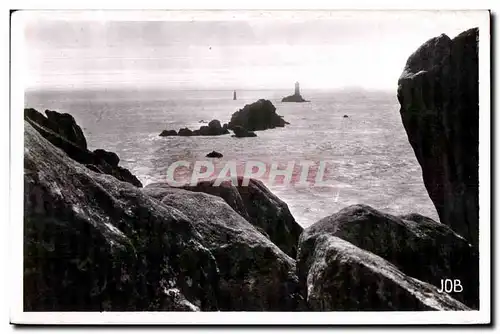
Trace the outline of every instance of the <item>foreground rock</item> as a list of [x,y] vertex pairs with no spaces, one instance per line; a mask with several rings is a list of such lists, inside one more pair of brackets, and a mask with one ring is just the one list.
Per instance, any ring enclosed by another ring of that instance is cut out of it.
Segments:
[[259,180],[251,179],[246,187],[242,184],[243,180],[240,176],[238,179],[238,186],[234,186],[230,181],[224,181],[218,186],[214,186],[214,180],[208,181],[201,181],[195,186],[186,186],[183,188],[193,191],[202,192],[218,196],[225,200],[232,208],[264,234],[283,251],[290,256],[295,259],[297,252],[297,246],[299,237],[303,230],[301,226],[296,222],[289,209],[286,203],[281,200],[276,196]]
[[474,28],[464,32],[453,39],[443,34],[424,43],[408,60],[399,80],[398,98],[401,105],[400,114],[409,139],[422,170],[424,183],[442,222],[467,239],[474,245],[478,245],[479,222],[478,215],[478,133],[479,129],[478,80],[478,29]]
[[277,127],[283,127],[289,123],[276,113],[276,108],[269,100],[261,99],[253,103],[245,105],[243,109],[241,109],[233,114],[229,123],[228,124],[228,128],[232,131],[236,126],[240,126],[250,131],[254,131],[270,129]]
[[346,241],[328,234],[309,234],[306,229],[300,239],[300,249],[297,264],[299,268],[299,278],[307,294],[307,302],[310,309],[314,311],[412,311],[435,310],[469,310],[466,306],[455,300],[446,294],[438,292],[436,287],[413,278],[404,274],[393,265],[382,258],[372,253],[361,249]]
[[[479,309],[479,282],[478,267],[479,263],[478,250],[472,246],[464,239],[452,231],[448,226],[436,222],[429,218],[416,214],[412,214],[398,217],[383,213],[365,205],[354,205],[343,209],[337,213],[322,219],[308,228],[304,234],[310,236],[325,234],[343,239],[364,250],[378,255],[391,263],[405,274],[439,287],[441,286],[441,279],[451,278],[460,280],[463,287],[463,291],[451,294],[452,297],[473,308]],[[309,253],[311,249],[301,249],[302,255]]]
[[174,207],[190,218],[199,232],[203,237],[205,245],[215,257],[220,273],[219,298],[219,305],[221,310],[274,311],[292,311],[305,310],[305,303],[299,292],[298,279],[295,273],[295,261],[284,253],[268,239],[236,212],[221,198],[202,193],[195,193],[185,190],[177,189],[163,198],[162,203]]
[[243,138],[241,137],[256,137],[257,135],[253,132],[246,129],[240,126],[234,126],[232,129],[234,133],[235,134],[231,137]]
[[59,113],[55,111],[47,110],[45,111],[46,117],[33,108],[26,108],[24,111],[24,117],[53,132],[74,144],[84,149],[87,149],[87,144],[86,139],[80,126],[76,122],[72,115],[65,113]]
[[298,293],[298,281],[295,271],[295,262],[221,199],[210,195],[172,188],[161,200],[147,192],[108,175],[95,173],[73,160],[46,140],[27,122],[25,126],[24,197],[24,311],[206,311],[229,310],[290,311],[304,309],[304,301]]
[[76,123],[71,115],[67,114],[60,114],[54,111],[45,111],[51,118],[47,118],[34,109],[25,109],[24,119],[45,138],[57,147],[65,152],[69,157],[82,164],[93,171],[99,173],[109,174],[120,180],[130,183],[138,187],[142,187],[142,184],[136,176],[131,173],[128,169],[118,166],[119,162],[119,158],[114,152],[110,152],[100,149],[91,152],[87,148],[86,140],[81,129]]
[[93,173],[50,144],[30,125],[25,126],[24,201],[24,311],[133,311],[218,309],[217,293],[218,283],[217,265],[212,255],[201,243],[201,238],[187,218],[173,208],[161,205],[135,187],[104,174]]

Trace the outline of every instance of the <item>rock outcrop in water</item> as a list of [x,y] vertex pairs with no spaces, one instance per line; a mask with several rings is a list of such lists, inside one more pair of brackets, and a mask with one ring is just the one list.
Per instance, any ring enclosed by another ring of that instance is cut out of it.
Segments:
[[160,134],[159,136],[165,137],[170,136],[178,136],[177,131],[173,130],[163,130]]
[[283,127],[289,123],[276,113],[276,109],[272,102],[264,99],[261,99],[253,103],[245,105],[243,109],[241,109],[233,114],[229,123],[228,124],[228,129],[233,130],[236,126],[240,126],[245,129],[251,131],[256,131],[270,129],[278,127]]
[[231,136],[234,137],[241,138],[246,137],[254,137],[258,136],[254,133],[256,132],[249,131],[241,126],[233,126],[232,130],[234,133],[235,134]]
[[227,124],[221,125],[220,120],[212,120],[206,126],[202,126],[197,130],[193,131],[187,128],[180,129],[178,133],[174,130],[164,130],[158,135],[164,137],[167,136],[177,136],[175,135],[184,136],[217,136],[222,135],[229,134],[228,128]]
[[27,122],[25,126],[24,273],[24,311],[187,311],[206,310],[291,311],[305,309],[304,301],[299,293],[294,259],[290,258],[257,229],[219,197],[180,189],[164,188],[161,197],[105,174],[95,173],[77,162],[49,142]]
[[405,129],[418,161],[422,168],[423,178],[427,191],[437,210],[441,222],[447,225],[474,245],[478,245],[479,222],[478,209],[478,136],[479,128],[478,81],[478,29],[474,28],[464,32],[452,39],[443,34],[424,43],[408,60],[399,80],[398,97],[401,107],[400,112]]
[[223,154],[219,152],[215,151],[213,151],[209,153],[205,156],[207,157],[214,158],[222,158],[223,156]]
[[388,311],[419,310],[465,310],[469,308],[447,295],[437,292],[440,279],[455,277],[463,278],[472,290],[456,296],[478,307],[478,280],[477,271],[468,272],[468,265],[478,260],[477,253],[468,243],[444,225],[418,215],[408,215],[401,218],[382,213],[367,206],[358,205],[348,207],[333,215],[321,220],[304,230],[300,238],[297,260],[298,275],[302,290],[311,309],[316,311],[333,310],[347,311],[352,310],[363,311],[384,310]]
[[92,152],[87,149],[87,145],[85,137],[81,129],[71,115],[67,114],[60,114],[55,111],[46,111],[48,118],[43,115],[34,109],[30,108],[24,110],[24,119],[45,138],[57,147],[65,152],[69,157],[82,164],[95,172],[107,174],[111,175],[122,181],[128,182],[138,187],[143,187],[138,178],[131,173],[128,169],[118,166],[119,160],[118,156],[114,153],[99,149]]
[[302,95],[301,97],[299,84],[297,81],[295,84],[295,89],[294,94],[283,98],[281,102],[310,102],[302,98]]

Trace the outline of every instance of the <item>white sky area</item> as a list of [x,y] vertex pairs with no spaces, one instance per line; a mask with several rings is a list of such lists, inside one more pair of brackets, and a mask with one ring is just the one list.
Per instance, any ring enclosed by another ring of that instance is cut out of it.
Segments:
[[347,87],[382,90],[394,90],[408,57],[426,40],[444,33],[452,38],[463,31],[479,25],[488,15],[483,11],[362,11],[342,12],[338,11],[308,12],[208,12],[204,13],[188,12],[64,12],[32,12],[23,17],[25,69],[25,86],[30,89],[135,88],[190,89],[292,89],[295,81],[300,81],[302,89],[333,89]]

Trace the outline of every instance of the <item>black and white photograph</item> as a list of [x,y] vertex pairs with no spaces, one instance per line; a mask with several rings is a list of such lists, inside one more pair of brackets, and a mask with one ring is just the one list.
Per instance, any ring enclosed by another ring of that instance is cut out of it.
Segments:
[[490,258],[490,12],[486,10],[98,10],[20,10],[11,12],[11,140],[18,144],[12,150],[12,179],[19,216],[11,236],[19,270],[12,270],[20,282],[11,322],[23,324],[149,324],[259,324],[360,324],[435,324],[490,323]]

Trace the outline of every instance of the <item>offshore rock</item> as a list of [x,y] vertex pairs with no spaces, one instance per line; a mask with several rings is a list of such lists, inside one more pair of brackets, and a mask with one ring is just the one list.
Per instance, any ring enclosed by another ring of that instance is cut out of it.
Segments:
[[241,137],[254,137],[258,136],[254,133],[255,132],[249,131],[241,126],[235,126],[231,129],[234,133],[235,134],[231,137],[243,138]]
[[240,126],[248,130],[253,131],[271,129],[277,127],[283,127],[288,123],[280,116],[276,112],[275,106],[269,100],[261,99],[253,103],[245,105],[243,109],[241,109],[233,114],[229,123],[228,124],[228,129],[233,130],[236,126]]

